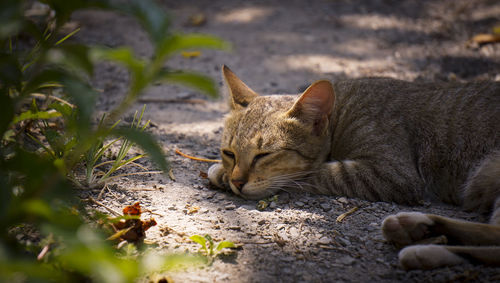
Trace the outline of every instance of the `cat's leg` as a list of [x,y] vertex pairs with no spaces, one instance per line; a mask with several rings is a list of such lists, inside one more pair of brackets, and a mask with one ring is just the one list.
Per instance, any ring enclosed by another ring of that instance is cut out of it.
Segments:
[[[428,269],[442,266],[459,264],[470,260],[476,262],[500,266],[500,225],[495,225],[464,221],[430,214],[424,214],[416,212],[403,212],[388,217],[383,221],[382,230],[384,235],[387,240],[394,243],[398,246],[408,246],[399,252],[399,260],[402,266],[406,269]],[[438,236],[444,237],[449,243],[463,246],[431,245],[425,245],[417,244]],[[500,213],[500,206],[499,205],[492,215],[492,217]],[[497,199],[497,204],[500,203]]]
[[398,255],[401,266],[406,269],[429,269],[451,265],[461,264],[469,261],[492,265],[500,266],[500,246],[458,246],[436,245],[412,245],[401,250]]
[[227,181],[226,170],[225,172],[223,165],[220,163],[219,163],[212,165],[209,169],[207,174],[210,182],[210,183],[216,186],[216,187],[226,189],[228,184]]
[[500,246],[500,225],[495,225],[466,221],[430,214],[425,214],[417,212],[401,212],[397,214],[386,217],[382,224],[382,232],[386,239],[396,245],[401,247],[417,243],[422,240],[443,235],[447,238],[448,243],[460,245],[476,245],[480,246],[493,245]]
[[[471,173],[468,178],[467,182],[464,187],[463,194],[463,207],[467,210],[485,213],[489,212],[495,204],[496,199],[498,208],[498,199],[500,196],[500,151],[496,151],[485,157],[480,163]],[[497,224],[500,224],[500,219],[498,219],[499,216],[495,218]],[[494,221],[489,223],[496,223]]]

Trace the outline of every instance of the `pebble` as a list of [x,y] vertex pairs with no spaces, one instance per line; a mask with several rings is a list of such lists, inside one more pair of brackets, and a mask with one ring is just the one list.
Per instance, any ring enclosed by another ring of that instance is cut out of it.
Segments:
[[226,205],[225,208],[227,210],[232,210],[236,209],[236,205],[232,204],[228,205]]
[[320,206],[323,210],[324,211],[326,212],[330,210],[331,208],[330,204],[326,203],[321,203]]
[[347,198],[343,197],[341,197],[337,199],[337,201],[344,204],[348,204],[348,202]]
[[351,244],[352,243],[348,240],[342,237],[337,237],[338,240],[345,246],[350,246]]
[[321,237],[318,241],[318,244],[325,245],[327,245],[331,243],[333,241],[329,238],[330,237],[325,236]]
[[300,201],[296,201],[294,204],[298,207],[303,207],[305,204],[304,203]]
[[266,223],[266,221],[267,220],[263,219],[257,222],[259,223],[257,224],[262,225]]
[[271,209],[275,209],[277,206],[275,202],[271,202],[269,205],[270,210]]
[[342,264],[345,265],[351,265],[356,261],[353,257],[349,256],[345,256],[337,260],[337,262]]

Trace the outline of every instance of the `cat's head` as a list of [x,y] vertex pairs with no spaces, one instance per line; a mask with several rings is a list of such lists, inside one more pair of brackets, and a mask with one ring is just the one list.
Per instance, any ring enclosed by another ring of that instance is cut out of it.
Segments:
[[314,83],[299,96],[293,95],[282,95],[260,96],[239,79],[229,68],[223,66],[222,73],[229,90],[229,102],[231,110],[225,121],[221,147],[221,153],[224,169],[231,189],[237,194],[250,199],[259,199],[274,194],[280,189],[301,188],[312,190],[312,181],[308,178],[312,170],[316,169],[327,157],[330,148],[331,134],[329,125],[335,99],[334,91],[330,81],[319,81]]

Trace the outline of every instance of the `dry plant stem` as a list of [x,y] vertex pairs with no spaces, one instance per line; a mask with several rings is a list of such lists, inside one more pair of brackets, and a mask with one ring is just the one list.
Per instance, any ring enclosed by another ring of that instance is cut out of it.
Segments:
[[96,200],[91,197],[90,197],[87,199],[86,200],[98,205],[102,207],[108,211],[116,216],[122,216],[122,214],[108,207],[100,202]]
[[222,160],[218,160],[210,159],[200,158],[188,155],[184,153],[183,153],[177,149],[175,149],[175,153],[176,153],[186,158],[194,160],[203,162],[220,163],[221,161]]
[[57,101],[67,105],[71,107],[71,108],[75,108],[75,105],[72,104],[68,102],[67,101],[55,96],[43,94],[41,93],[31,93],[30,96],[38,98],[49,98]]
[[358,207],[353,207],[353,208],[346,212],[338,216],[336,220],[338,222],[342,222],[344,218],[350,215],[359,209]]
[[39,261],[43,259],[46,254],[47,254],[50,249],[50,244],[46,244],[48,245],[45,245],[37,257],[37,261],[38,259]]
[[109,188],[107,184],[102,188],[102,189],[99,194],[97,198],[97,200],[101,200],[102,196],[104,195],[104,191],[107,190],[109,190]]

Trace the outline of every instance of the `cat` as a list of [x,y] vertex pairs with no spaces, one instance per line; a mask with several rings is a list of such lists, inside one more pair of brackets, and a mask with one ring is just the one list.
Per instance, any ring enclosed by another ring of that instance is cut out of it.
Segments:
[[[221,145],[222,164],[215,164],[208,169],[209,181],[216,186],[230,188],[235,194],[248,199],[261,199],[283,190],[295,190],[405,204],[417,204],[421,200],[434,197],[444,202],[462,205],[465,209],[484,213],[491,212],[489,224],[463,221],[436,215],[413,212],[403,212],[389,216],[381,222],[384,238],[402,248],[399,254],[400,264],[406,269],[425,269],[474,261],[500,266],[500,83],[484,82],[463,84],[439,83],[414,83],[388,78],[369,78],[340,81],[333,84],[326,80],[316,81],[300,95],[278,95],[262,96],[253,91],[227,67],[223,66],[222,73],[229,90],[230,113],[225,119]],[[427,244],[436,239],[445,239],[450,245]]]

